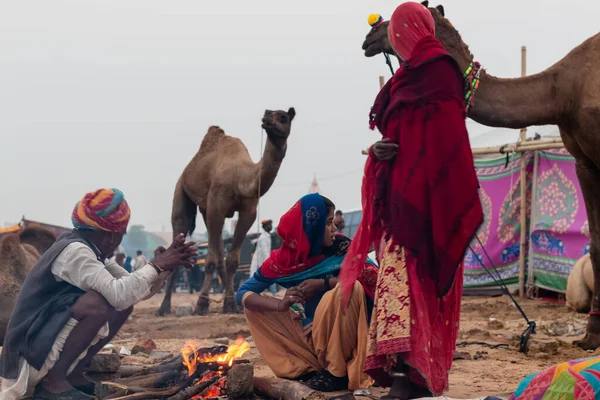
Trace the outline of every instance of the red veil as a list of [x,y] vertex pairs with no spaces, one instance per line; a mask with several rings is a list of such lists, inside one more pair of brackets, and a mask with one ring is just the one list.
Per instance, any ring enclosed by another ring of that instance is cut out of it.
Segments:
[[465,123],[462,75],[456,63],[437,39],[432,35],[427,35],[416,43],[411,56],[381,90],[371,111],[371,129],[378,128],[384,137],[399,145],[397,157],[393,161],[380,162],[370,153],[366,164],[362,187],[363,218],[351,245],[342,269],[342,291],[346,303],[353,284],[363,267],[364,259],[370,248],[378,248],[384,232],[387,240],[392,237],[395,243],[408,249],[415,255],[420,269],[425,269],[436,283],[438,297],[442,297],[452,285],[457,268],[471,239],[484,219],[478,193],[478,184]]

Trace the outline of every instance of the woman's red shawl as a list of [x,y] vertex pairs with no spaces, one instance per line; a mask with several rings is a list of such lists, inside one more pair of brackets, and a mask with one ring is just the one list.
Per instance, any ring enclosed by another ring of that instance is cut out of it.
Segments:
[[465,120],[462,75],[456,63],[438,40],[431,36],[418,42],[409,61],[405,62],[379,94],[371,111],[371,130],[376,126],[384,137],[399,145],[397,157],[391,162],[377,161],[371,151],[366,164],[362,188],[363,217],[342,268],[342,292],[346,304],[355,280],[362,270],[367,251],[378,247],[383,235],[393,238],[395,244],[406,247],[415,254],[420,269],[428,273],[437,285],[437,296],[442,297],[451,287],[456,271],[471,239],[484,219],[478,193],[478,185]]

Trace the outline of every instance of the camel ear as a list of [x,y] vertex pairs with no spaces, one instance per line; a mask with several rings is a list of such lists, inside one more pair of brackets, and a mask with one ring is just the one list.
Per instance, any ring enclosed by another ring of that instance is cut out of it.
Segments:
[[445,17],[445,11],[443,6],[441,5],[439,5],[435,8],[439,11],[441,15]]
[[429,7],[429,1],[427,0],[423,1],[420,3],[427,8]]
[[292,107],[288,109],[287,113],[290,118],[290,123],[293,120],[296,114],[295,109]]

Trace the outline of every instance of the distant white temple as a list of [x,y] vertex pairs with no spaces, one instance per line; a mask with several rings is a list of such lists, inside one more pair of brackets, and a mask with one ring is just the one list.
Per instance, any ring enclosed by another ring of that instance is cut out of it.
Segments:
[[313,177],[313,179],[310,186],[309,185],[308,194],[310,194],[321,192],[317,181],[316,172]]

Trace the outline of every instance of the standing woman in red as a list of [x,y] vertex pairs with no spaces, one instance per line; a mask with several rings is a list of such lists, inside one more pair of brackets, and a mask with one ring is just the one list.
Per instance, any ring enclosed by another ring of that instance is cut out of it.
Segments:
[[462,73],[454,60],[435,37],[435,25],[430,10],[418,3],[408,2],[400,5],[392,15],[388,31],[390,42],[404,64],[379,92],[370,115],[371,129],[377,128],[384,138],[371,148],[366,166],[362,189],[363,219],[349,250],[342,269],[342,290],[345,302],[363,266],[366,255],[372,248],[379,248],[378,257],[380,266],[365,366],[366,372],[382,386],[391,386],[387,399],[409,399],[431,394],[439,396],[447,389],[459,326],[463,276],[462,260],[468,244],[484,218],[478,194],[478,185],[465,120],[465,108]]

